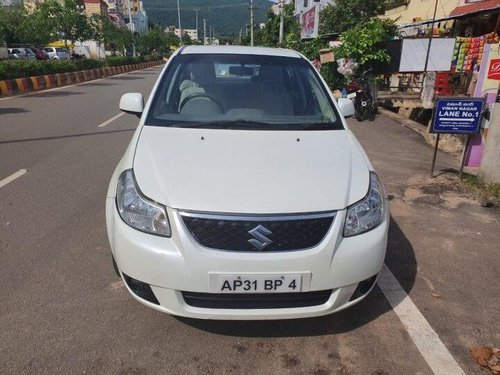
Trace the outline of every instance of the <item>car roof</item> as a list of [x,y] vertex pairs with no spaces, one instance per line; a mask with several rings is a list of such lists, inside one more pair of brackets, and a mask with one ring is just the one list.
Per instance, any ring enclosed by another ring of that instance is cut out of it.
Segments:
[[276,48],[260,47],[238,46],[186,46],[178,53],[183,55],[186,54],[229,54],[252,55],[277,56],[284,57],[303,58],[298,52],[288,49]]

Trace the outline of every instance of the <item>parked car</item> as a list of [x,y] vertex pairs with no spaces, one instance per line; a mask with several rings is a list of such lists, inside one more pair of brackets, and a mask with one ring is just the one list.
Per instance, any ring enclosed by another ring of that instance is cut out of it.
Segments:
[[[141,93],[129,93],[122,96],[119,109],[141,116],[138,127],[111,179],[106,199],[106,223],[115,269],[134,298],[152,308],[175,315],[208,319],[286,319],[324,315],[339,311],[358,303],[372,290],[383,264],[386,250],[389,214],[383,187],[366,155],[348,127],[342,113],[354,114],[352,101],[343,98],[336,103],[326,84],[311,63],[296,51],[281,49],[224,46],[187,46],[176,51],[165,66],[145,106]],[[215,74],[222,69],[228,74]]]
[[11,59],[25,59],[27,58],[25,53],[19,49],[15,48],[8,48],[8,58]]
[[24,48],[26,54],[28,59],[31,60],[36,60],[37,58],[35,53],[29,48]]
[[36,58],[35,54],[30,50],[28,48],[20,47],[17,47],[13,48],[8,48],[9,58],[16,59],[26,59],[35,60]]
[[73,52],[71,55],[71,59],[75,60],[76,59],[82,59],[86,58],[86,55],[82,54],[80,54]]
[[44,49],[36,48],[30,48],[30,49],[35,55],[37,60],[48,60],[49,58],[48,54],[47,53]]
[[69,55],[68,51],[64,48],[54,47],[45,47],[44,49],[46,53],[47,53],[50,60],[62,60],[69,59]]

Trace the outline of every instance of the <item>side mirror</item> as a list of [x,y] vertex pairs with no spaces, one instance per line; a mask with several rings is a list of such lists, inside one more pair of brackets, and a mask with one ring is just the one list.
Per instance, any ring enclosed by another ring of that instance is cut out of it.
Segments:
[[347,98],[338,98],[338,105],[341,113],[345,118],[350,117],[354,115],[355,113],[355,109],[354,104],[351,99]]
[[121,97],[119,105],[119,109],[127,113],[134,114],[140,117],[144,109],[144,101],[143,97],[141,93],[126,93]]

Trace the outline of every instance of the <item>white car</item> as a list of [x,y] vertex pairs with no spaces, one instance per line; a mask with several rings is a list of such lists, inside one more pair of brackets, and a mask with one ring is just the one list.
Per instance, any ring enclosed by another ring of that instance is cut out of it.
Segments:
[[64,48],[54,47],[45,47],[42,49],[44,49],[48,56],[50,60],[65,60],[70,58],[68,51]]
[[21,47],[17,47],[15,48],[10,48],[8,49],[8,53],[11,58],[17,59],[21,59],[26,60],[24,59],[32,60],[36,60],[36,57],[34,53],[28,48]]
[[[125,112],[141,115],[138,128],[111,179],[106,200],[106,224],[115,267],[133,297],[147,306],[174,315],[207,319],[282,319],[318,316],[340,311],[362,300],[374,286],[385,257],[389,214],[383,188],[366,155],[346,123],[325,83],[308,60],[294,50],[225,46],[189,46],[180,49],[171,57],[159,77],[145,106],[141,93],[128,93],[121,98],[120,107]],[[353,114],[352,101],[345,99],[339,103],[344,114]],[[226,75],[216,74],[221,66],[228,67]]]

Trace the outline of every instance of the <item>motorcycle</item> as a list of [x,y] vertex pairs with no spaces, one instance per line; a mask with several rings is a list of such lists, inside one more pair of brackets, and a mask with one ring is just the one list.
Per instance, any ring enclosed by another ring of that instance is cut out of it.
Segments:
[[358,121],[362,121],[366,119],[373,121],[378,111],[377,105],[372,93],[369,81],[366,74],[372,69],[369,69],[354,79],[346,86],[348,93],[347,97],[354,98],[355,117]]

